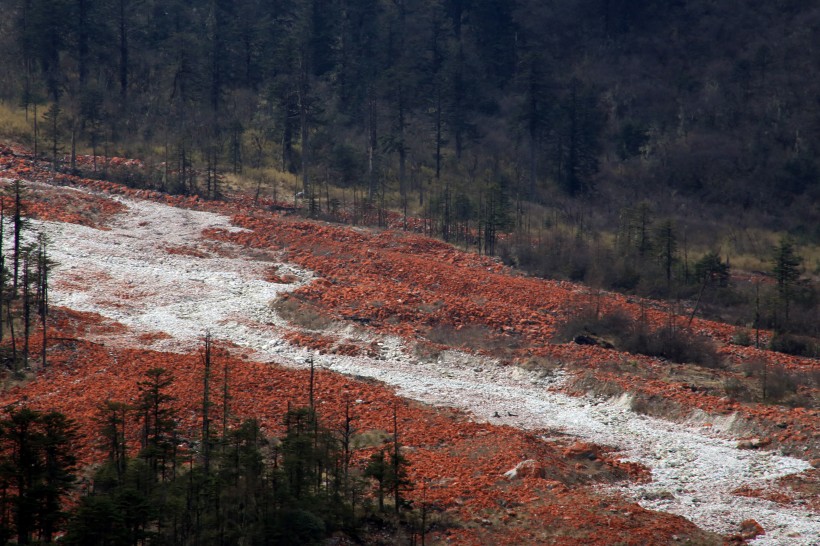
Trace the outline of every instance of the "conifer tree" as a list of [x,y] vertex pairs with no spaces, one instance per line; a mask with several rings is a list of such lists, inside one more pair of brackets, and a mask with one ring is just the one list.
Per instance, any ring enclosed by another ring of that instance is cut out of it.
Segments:
[[783,309],[783,321],[779,326],[787,328],[789,320],[790,306],[795,296],[795,288],[800,278],[801,274],[802,257],[797,254],[794,244],[787,236],[781,240],[774,253],[771,259],[772,265],[772,273],[775,279],[777,286],[779,301]]

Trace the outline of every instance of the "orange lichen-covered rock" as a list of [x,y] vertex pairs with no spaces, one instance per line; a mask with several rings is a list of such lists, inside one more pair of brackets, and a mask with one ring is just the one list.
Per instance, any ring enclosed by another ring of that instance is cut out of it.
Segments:
[[580,459],[595,460],[600,458],[600,447],[584,442],[579,441],[566,448],[563,453],[566,458],[573,459]]
[[765,534],[765,530],[758,522],[753,519],[746,519],[740,525],[740,529],[739,536],[744,540],[750,540],[755,538],[758,536]]

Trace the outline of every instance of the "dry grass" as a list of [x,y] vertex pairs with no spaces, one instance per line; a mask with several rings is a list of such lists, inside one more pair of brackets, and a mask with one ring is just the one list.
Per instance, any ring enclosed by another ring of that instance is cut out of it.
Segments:
[[392,438],[392,434],[383,430],[375,429],[353,435],[350,443],[357,449],[380,447]]
[[295,174],[283,172],[273,167],[251,168],[246,166],[241,174],[228,173],[224,175],[225,188],[229,191],[254,195],[258,193],[259,197],[267,198],[282,202],[292,202],[295,194],[301,187],[301,182]]
[[[747,229],[740,232],[729,231],[726,245],[733,270],[738,271],[770,271],[772,266],[770,257],[779,243],[788,234],[780,232],[758,229]],[[798,241],[797,252],[803,259],[804,274],[816,276],[820,275],[820,244]]]
[[334,320],[319,311],[317,307],[292,296],[287,298],[274,300],[271,304],[271,309],[278,313],[283,319],[302,329],[317,331],[325,330],[331,327],[335,324]]
[[26,117],[25,110],[19,107],[4,102],[0,102],[0,138],[29,146],[32,142],[32,132],[33,114],[31,111],[27,122]]
[[505,357],[512,351],[520,346],[519,339],[513,336],[502,336],[482,324],[469,324],[458,327],[447,325],[439,325],[431,327],[426,335],[427,339],[433,343],[450,347],[479,351],[486,351],[501,357]]
[[528,371],[543,371],[551,373],[564,367],[565,363],[551,357],[543,356],[530,356],[518,362],[518,366]]

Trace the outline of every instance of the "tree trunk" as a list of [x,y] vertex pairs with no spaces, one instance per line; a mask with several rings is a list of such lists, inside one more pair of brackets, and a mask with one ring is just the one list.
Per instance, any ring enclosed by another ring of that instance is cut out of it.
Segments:
[[22,352],[23,354],[23,367],[26,368],[28,367],[31,316],[30,309],[30,280],[29,275],[30,271],[28,254],[25,255],[23,265],[23,296],[22,300],[23,310],[23,330],[24,336]]
[[301,137],[301,168],[302,190],[306,197],[310,198],[312,194],[310,186],[310,182],[308,174],[309,162],[309,138],[308,99],[307,95],[308,91],[308,68],[304,53],[302,63],[300,74],[299,91],[299,109]]
[[21,197],[21,180],[15,180],[14,185],[14,201],[13,224],[13,293],[17,291],[18,281],[20,257],[21,236],[23,225],[22,200]]
[[128,39],[128,31],[126,17],[128,0],[119,0],[119,7],[119,73],[120,93],[123,101],[122,106],[125,106],[125,99],[127,98],[128,78],[129,48]]
[[210,333],[206,333],[204,344],[203,362],[204,366],[203,383],[202,412],[203,419],[202,426],[202,443],[203,469],[206,475],[210,472],[210,418],[209,414],[210,406],[210,385],[211,363],[211,346],[212,346]]
[[377,157],[377,117],[376,100],[373,95],[373,91],[369,89],[368,94],[368,179],[369,185],[368,194],[368,198],[371,202],[374,200],[378,190],[377,181],[377,169],[376,165]]

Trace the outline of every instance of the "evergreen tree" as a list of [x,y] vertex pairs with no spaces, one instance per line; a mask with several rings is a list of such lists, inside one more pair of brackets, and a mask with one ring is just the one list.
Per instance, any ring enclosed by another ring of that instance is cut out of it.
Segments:
[[783,320],[780,324],[781,327],[787,327],[789,320],[790,306],[795,296],[795,289],[801,275],[802,258],[797,253],[794,244],[788,237],[783,237],[776,248],[771,259],[772,265],[772,273],[775,279],[777,286],[779,301],[783,309]]
[[700,283],[711,284],[715,284],[721,287],[727,286],[730,276],[730,268],[728,263],[722,261],[718,252],[709,252],[696,262],[695,267],[695,277]]
[[658,257],[666,279],[668,289],[671,289],[673,266],[677,260],[677,253],[678,243],[673,224],[671,220],[665,220],[657,227],[655,246],[657,250]]
[[5,417],[0,420],[0,439],[2,443],[2,452],[0,456],[0,479],[12,493],[3,499],[7,505],[2,507],[3,513],[12,512],[12,530],[19,544],[30,544],[36,532],[46,542],[52,542],[65,516],[63,502],[75,480],[74,473],[76,462],[73,452],[73,443],[77,436],[76,424],[59,412],[40,412],[23,407],[8,410]]
[[598,155],[600,151],[600,134],[603,127],[603,119],[597,108],[597,98],[593,91],[575,78],[570,84],[567,95],[562,102],[562,121],[558,136],[559,150],[558,179],[567,194],[574,196],[590,192],[594,186],[592,176],[598,171]]
[[167,389],[173,382],[173,377],[169,371],[163,368],[152,368],[146,372],[144,380],[138,382],[139,395],[137,405],[140,419],[142,423],[140,457],[146,461],[149,467],[155,474],[159,473],[162,479],[166,479],[166,464],[172,459],[174,450],[174,437],[176,426],[176,416],[174,410],[170,405],[175,398],[167,393]]
[[102,437],[102,443],[107,453],[108,462],[115,468],[117,481],[121,481],[125,475],[127,456],[126,427],[128,414],[130,409],[127,404],[106,399],[100,406],[98,415],[96,419],[97,423],[100,427],[100,433]]
[[20,265],[23,252],[22,247],[22,235],[23,231],[28,225],[23,198],[25,192],[23,182],[19,179],[15,179],[12,188],[13,207],[12,216],[12,222],[13,252],[12,256],[13,264],[13,290],[16,294],[18,284]]

